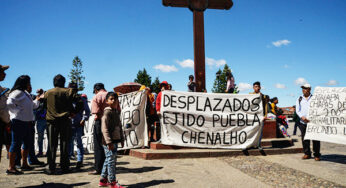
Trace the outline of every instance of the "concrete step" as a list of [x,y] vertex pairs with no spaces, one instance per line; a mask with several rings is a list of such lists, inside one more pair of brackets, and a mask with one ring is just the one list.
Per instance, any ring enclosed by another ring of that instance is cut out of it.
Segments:
[[[266,147],[281,148],[286,147],[293,146],[293,142],[297,140],[290,138],[272,138],[270,139],[262,139],[261,144],[262,147]],[[191,147],[184,147],[180,146],[166,145],[162,144],[159,142],[151,142],[150,145],[150,149],[157,150],[162,150],[167,149],[165,150],[174,149],[191,149]],[[196,148],[194,149],[199,149],[197,148]]]
[[215,157],[236,156],[253,155],[251,156],[260,155],[273,155],[293,153],[302,153],[303,149],[298,146],[290,146],[292,147],[281,148],[263,147],[263,150],[256,149],[242,150],[237,150],[215,149],[158,149],[134,149],[130,150],[130,156],[141,158],[145,160],[167,159],[190,158],[200,158]]

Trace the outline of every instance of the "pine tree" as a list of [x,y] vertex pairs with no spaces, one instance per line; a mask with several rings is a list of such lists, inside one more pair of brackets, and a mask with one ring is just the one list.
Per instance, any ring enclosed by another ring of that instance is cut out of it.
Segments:
[[[227,72],[231,72],[231,70],[228,66],[227,64],[226,64],[223,69],[224,70],[219,69],[216,74],[216,78],[214,82],[214,84],[212,90],[213,93],[225,93],[225,92],[227,85],[227,79],[226,74]],[[238,88],[236,85],[234,93],[239,93]]]
[[139,70],[137,74],[137,78],[134,81],[134,82],[139,83],[148,87],[151,85],[151,77],[147,72],[145,68],[144,67],[143,71]]
[[160,82],[158,77],[156,77],[154,81],[151,86],[152,86],[153,90],[153,92],[154,92],[158,94],[161,90],[160,86],[159,88]]
[[85,78],[82,74],[83,72],[82,68],[83,64],[81,60],[80,60],[78,56],[76,56],[73,60],[72,64],[73,66],[73,67],[70,72],[69,77],[72,83],[77,83],[78,87],[79,92],[80,91],[84,90],[84,82]]

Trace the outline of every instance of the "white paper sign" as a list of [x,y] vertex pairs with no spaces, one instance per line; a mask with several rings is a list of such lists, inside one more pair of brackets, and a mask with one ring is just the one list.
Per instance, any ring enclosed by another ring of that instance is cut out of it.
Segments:
[[167,145],[173,145],[189,147],[243,149],[253,146],[258,146],[263,118],[263,114],[262,103],[260,95],[250,94],[245,95],[241,94],[223,94],[205,93],[185,92],[163,91],[161,101],[161,143]]
[[306,131],[305,139],[310,140],[317,140],[335,143],[342,144],[346,144],[346,87],[316,87],[313,95],[311,99],[308,117],[307,117],[309,121]]

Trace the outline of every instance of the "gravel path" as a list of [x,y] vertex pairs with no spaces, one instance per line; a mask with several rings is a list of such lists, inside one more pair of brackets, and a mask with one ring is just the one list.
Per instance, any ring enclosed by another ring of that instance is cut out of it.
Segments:
[[337,184],[297,170],[283,166],[279,164],[270,162],[259,158],[260,157],[246,156],[242,156],[240,157],[224,158],[220,159],[226,162],[233,167],[254,178],[269,185],[276,187],[346,187]]

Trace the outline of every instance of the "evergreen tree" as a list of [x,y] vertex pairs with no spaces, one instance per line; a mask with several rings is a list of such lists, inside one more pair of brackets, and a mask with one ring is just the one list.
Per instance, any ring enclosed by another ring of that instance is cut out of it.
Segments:
[[77,83],[78,87],[79,92],[80,91],[84,90],[84,83],[85,77],[82,75],[83,71],[82,69],[83,65],[82,61],[80,60],[78,56],[76,56],[73,60],[72,64],[73,66],[73,67],[70,72],[69,77],[72,83]]
[[[226,64],[223,69],[224,70],[219,69],[216,74],[216,78],[214,82],[214,84],[212,90],[213,93],[225,93],[226,91],[225,92],[227,85],[227,79],[226,74],[227,72],[231,72],[231,70],[228,66],[227,64]],[[234,93],[239,93],[239,92],[237,88],[239,87],[235,86],[235,90]]]
[[139,70],[137,74],[137,77],[134,81],[134,82],[139,83],[146,86],[147,87],[149,87],[151,84],[151,76],[149,75],[148,74],[145,68],[144,67],[143,71]]
[[152,86],[153,90],[152,92],[155,92],[157,95],[161,90],[160,86],[159,88],[160,83],[159,79],[157,76],[154,81],[151,86]]

